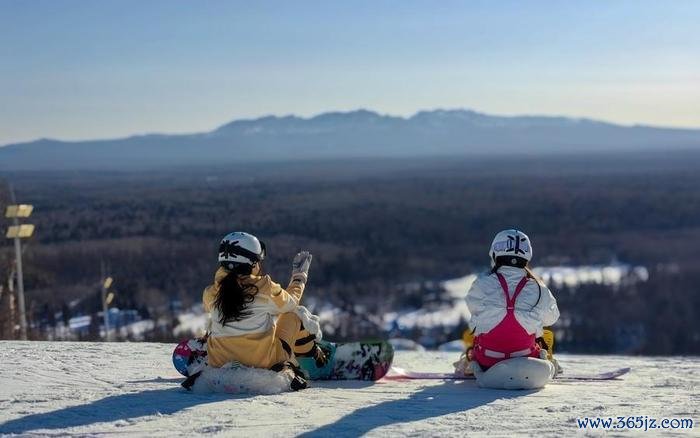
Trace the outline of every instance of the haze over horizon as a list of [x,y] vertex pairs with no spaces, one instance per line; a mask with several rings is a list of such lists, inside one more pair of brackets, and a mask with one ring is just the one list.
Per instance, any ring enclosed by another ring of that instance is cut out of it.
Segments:
[[159,132],[153,131],[137,132],[111,138],[103,137],[95,138],[67,139],[51,137],[41,137],[24,141],[0,144],[0,148],[17,144],[31,143],[42,140],[49,140],[68,143],[126,139],[134,137],[153,135],[170,136],[204,134],[213,132],[229,124],[240,122],[251,122],[273,118],[277,119],[292,118],[304,120],[312,120],[316,118],[332,114],[342,114],[346,115],[363,112],[376,114],[382,117],[396,118],[408,120],[422,113],[450,112],[455,113],[459,112],[472,113],[489,117],[506,118],[526,118],[549,119],[563,118],[573,120],[582,120],[602,123],[624,127],[647,127],[665,129],[681,129],[700,130],[700,126],[696,127],[676,127],[638,123],[618,123],[607,120],[598,119],[587,117],[571,117],[554,114],[499,114],[487,113],[469,108],[444,108],[422,109],[406,115],[385,113],[368,108],[356,108],[356,109],[320,112],[304,116],[292,113],[264,114],[257,116],[233,119],[201,131],[191,131]]
[[542,115],[592,119],[625,125],[637,124],[681,128],[700,128],[700,73],[700,2],[678,1],[669,6],[651,1],[624,1],[607,4],[554,2],[444,3],[402,2],[335,4],[309,2],[305,4],[222,2],[172,4],[163,0],[144,3],[134,1],[87,3],[73,0],[16,2],[0,0],[0,145],[49,138],[69,141],[124,137],[147,133],[203,133],[229,122],[274,114],[307,117],[330,111],[349,111],[361,108],[403,117],[434,108],[467,108],[495,115]]

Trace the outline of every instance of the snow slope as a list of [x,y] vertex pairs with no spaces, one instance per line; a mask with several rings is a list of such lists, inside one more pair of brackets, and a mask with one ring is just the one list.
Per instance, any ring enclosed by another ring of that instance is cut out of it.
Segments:
[[[190,434],[219,434],[227,436],[376,436],[463,436],[467,435],[514,436],[566,436],[577,432],[575,418],[585,416],[647,415],[657,417],[690,417],[699,422],[700,359],[695,357],[648,358],[644,357],[559,355],[565,370],[578,373],[630,366],[634,369],[622,381],[553,384],[536,392],[486,390],[477,388],[473,382],[414,381],[358,382],[317,382],[309,390],[268,396],[205,394],[188,393],[177,386],[182,379],[171,367],[170,358],[173,345],[145,343],[96,343],[0,342],[0,433],[31,435],[78,435],[172,436]],[[448,371],[457,353],[399,351],[396,357],[396,365],[413,370]],[[700,426],[691,431],[671,431],[664,435],[699,436]]]

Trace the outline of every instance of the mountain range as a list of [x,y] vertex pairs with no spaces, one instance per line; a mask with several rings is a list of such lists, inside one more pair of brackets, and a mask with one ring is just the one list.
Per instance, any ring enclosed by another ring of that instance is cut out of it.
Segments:
[[505,154],[559,154],[613,151],[618,152],[660,150],[700,149],[700,129],[680,129],[645,126],[625,126],[588,119],[535,116],[493,116],[469,110],[445,110],[423,111],[407,118],[379,114],[365,109],[348,112],[328,112],[310,118],[269,116],[250,120],[237,120],[205,133],[171,135],[159,134],[140,135],[117,139],[80,141],[64,141],[45,139],[0,147],[0,171],[38,170],[65,170],[98,169],[127,170],[195,165],[211,165],[238,162],[253,162],[386,157],[395,158],[420,157],[478,156]]

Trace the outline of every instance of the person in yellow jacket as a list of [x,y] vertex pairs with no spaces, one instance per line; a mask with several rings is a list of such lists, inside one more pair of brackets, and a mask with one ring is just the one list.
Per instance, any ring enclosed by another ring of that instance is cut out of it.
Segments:
[[315,342],[320,336],[318,318],[312,315],[303,307],[299,305],[307,281],[312,255],[305,251],[298,253],[293,260],[291,278],[286,290],[266,275],[261,274],[261,265],[265,255],[265,245],[253,235],[242,232],[233,232],[224,237],[219,248],[219,267],[215,274],[214,283],[205,289],[203,295],[204,308],[210,314],[210,328],[207,343],[208,365],[214,367],[220,367],[229,362],[237,362],[246,366],[278,370],[285,365],[296,366],[295,356],[312,356],[322,365],[327,358]]

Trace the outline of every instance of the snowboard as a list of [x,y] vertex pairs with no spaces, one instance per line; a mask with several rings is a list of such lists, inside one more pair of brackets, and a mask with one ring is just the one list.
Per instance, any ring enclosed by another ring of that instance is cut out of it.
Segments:
[[[386,379],[401,380],[475,380],[474,375],[457,375],[453,373],[427,372],[419,372],[409,371],[402,368],[391,367],[391,373],[385,377]],[[586,374],[560,374],[554,377],[552,382],[583,381],[602,381],[615,379],[628,373],[632,369],[627,367],[600,373]]]
[[366,342],[333,343],[325,341],[320,341],[319,346],[326,354],[328,360],[325,366],[319,368],[312,357],[296,357],[301,368],[310,380],[355,380],[376,381],[385,376],[391,367],[394,351],[390,343],[384,341]]
[[[391,367],[394,353],[393,347],[386,341],[368,342],[333,343],[322,340],[319,344],[329,359],[324,367],[319,368],[312,357],[297,357],[300,366],[310,380],[377,380],[385,376]],[[172,356],[173,365],[179,373],[186,377],[190,376],[204,369],[207,357],[206,338],[184,340],[177,345]]]
[[181,341],[176,347],[172,355],[172,362],[177,371],[184,376],[188,377],[202,370],[206,365],[207,351],[205,338],[197,338],[195,339],[189,339]]

